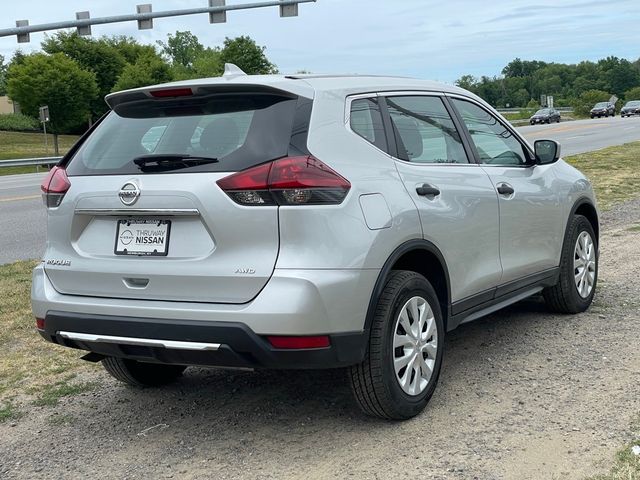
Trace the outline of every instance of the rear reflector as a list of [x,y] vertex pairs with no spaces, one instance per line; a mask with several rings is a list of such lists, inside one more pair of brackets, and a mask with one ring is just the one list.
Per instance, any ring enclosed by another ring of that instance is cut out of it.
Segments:
[[36,318],[36,328],[39,330],[44,330],[45,322],[45,320],[40,318]]
[[173,89],[168,89],[154,90],[149,92],[153,97],[160,98],[166,98],[188,96],[193,96],[193,91],[189,88],[171,88]]
[[269,342],[274,348],[281,349],[304,349],[325,348],[330,346],[330,341],[328,336],[268,336],[267,338]]
[[216,182],[233,200],[242,205],[258,206],[263,205],[306,205],[339,204],[343,201],[351,187],[350,183],[343,177],[319,160],[311,156],[300,156],[283,158],[238,172]]
[[64,196],[71,186],[71,185],[64,168],[59,166],[54,166],[49,172],[41,184],[41,189],[43,193],[43,199],[44,203],[47,208],[54,208],[59,206]]

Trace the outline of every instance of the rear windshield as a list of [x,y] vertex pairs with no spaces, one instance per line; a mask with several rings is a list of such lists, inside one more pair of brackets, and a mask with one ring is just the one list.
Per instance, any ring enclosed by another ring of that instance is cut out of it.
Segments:
[[[244,94],[221,94],[185,100],[151,100],[120,105],[110,113],[75,153],[67,167],[68,175],[97,175],[140,174],[146,171],[133,161],[142,157],[170,155],[210,159],[215,161],[182,165],[179,169],[169,169],[165,171],[175,173],[239,171],[261,163],[287,155],[292,133],[292,127],[296,111],[297,99],[270,94]],[[152,170],[154,174],[164,170]]]
[[541,109],[536,112],[536,115],[542,115],[550,113],[550,109]]
[[640,106],[640,101],[629,101],[625,106],[631,107]]
[[608,106],[608,103],[606,102],[600,102],[596,104],[595,107],[599,107],[599,108]]

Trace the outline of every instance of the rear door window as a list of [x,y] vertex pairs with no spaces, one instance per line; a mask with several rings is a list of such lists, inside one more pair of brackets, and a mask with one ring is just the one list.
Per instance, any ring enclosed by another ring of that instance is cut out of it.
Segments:
[[[78,150],[66,168],[69,175],[137,174],[146,173],[134,162],[139,156],[169,155],[213,159],[217,161],[209,163],[186,165],[178,170],[172,169],[166,171],[185,173],[204,171],[237,171],[287,155],[290,143],[297,102],[296,98],[267,94],[245,95],[220,94],[180,101],[164,101],[150,100],[142,104],[138,102],[133,106],[122,105],[110,113]],[[153,173],[162,173],[161,169]]]
[[352,130],[357,134],[383,151],[387,151],[387,144],[385,136],[379,104],[377,98],[360,98],[352,101],[350,112],[350,125]]
[[461,138],[441,98],[434,96],[395,96],[386,98],[398,150],[398,158],[415,163],[468,163],[468,158],[464,149]]

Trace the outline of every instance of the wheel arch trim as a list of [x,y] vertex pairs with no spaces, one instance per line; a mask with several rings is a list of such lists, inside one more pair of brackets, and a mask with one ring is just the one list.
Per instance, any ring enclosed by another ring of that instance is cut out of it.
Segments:
[[[585,205],[593,210],[595,225],[591,225],[594,227],[594,232],[596,236],[595,242],[596,242],[597,251],[599,251],[600,222],[598,212],[592,200],[587,197],[579,197],[574,203],[570,211],[566,222],[563,239],[563,250],[564,248],[564,243],[566,240],[566,233],[568,230],[571,220],[576,214],[579,208]],[[589,219],[591,224],[591,219],[587,218]]]
[[447,299],[446,304],[441,306],[445,329],[447,328],[447,322],[450,317],[451,293],[450,280],[448,267],[442,253],[432,242],[422,239],[414,239],[405,242],[396,248],[386,260],[379,274],[373,289],[369,302],[365,319],[364,331],[366,332],[365,338],[367,338],[372,324],[377,302],[386,284],[387,279],[393,267],[402,256],[413,251],[425,251],[435,256],[439,262],[443,270],[446,283],[446,291]]

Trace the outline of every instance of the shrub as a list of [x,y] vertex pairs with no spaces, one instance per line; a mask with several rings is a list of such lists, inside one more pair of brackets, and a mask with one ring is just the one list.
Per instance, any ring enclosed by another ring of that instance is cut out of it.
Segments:
[[15,114],[0,114],[0,130],[9,131],[40,131],[40,125],[39,121],[27,115],[14,113]]
[[611,94],[600,90],[588,90],[580,95],[573,103],[574,113],[575,115],[584,117],[589,116],[590,109],[597,103],[610,100]]

